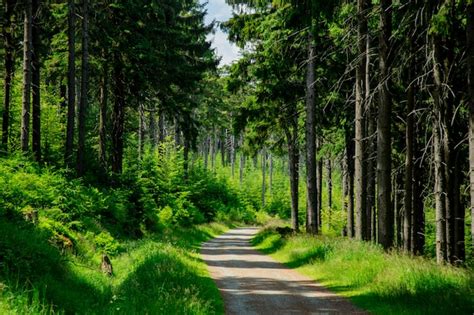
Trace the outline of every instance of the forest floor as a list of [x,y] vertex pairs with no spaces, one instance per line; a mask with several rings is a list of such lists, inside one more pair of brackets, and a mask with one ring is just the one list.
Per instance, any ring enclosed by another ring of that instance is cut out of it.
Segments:
[[357,308],[345,298],[339,296],[307,277],[277,262],[270,257],[252,248],[250,241],[258,232],[258,228],[238,228],[230,231],[214,239],[203,244],[201,251],[202,258],[207,264],[211,277],[215,280],[224,300],[226,314],[328,314],[332,313],[345,314],[364,314],[365,312]]

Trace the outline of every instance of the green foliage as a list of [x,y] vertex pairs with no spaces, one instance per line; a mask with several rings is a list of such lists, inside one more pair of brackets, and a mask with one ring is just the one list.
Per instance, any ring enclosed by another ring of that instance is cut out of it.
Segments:
[[418,257],[413,257],[397,252],[385,253],[382,248],[374,244],[336,237],[314,237],[306,235],[299,235],[283,238],[272,228],[262,230],[252,241],[261,250],[272,255],[278,260],[308,275],[331,289],[351,298],[354,303],[360,307],[376,314],[434,314],[454,312],[458,314],[472,314],[474,303],[473,296],[474,291],[472,270],[467,270],[446,266],[439,266],[433,261]]

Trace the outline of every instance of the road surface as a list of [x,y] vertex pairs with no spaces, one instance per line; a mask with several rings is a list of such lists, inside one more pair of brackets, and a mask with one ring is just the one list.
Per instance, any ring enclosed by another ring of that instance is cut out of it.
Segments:
[[302,275],[273,260],[270,256],[261,253],[252,248],[249,242],[254,235],[258,232],[258,228],[238,228],[230,231],[210,241],[203,244],[201,251],[202,256],[207,265],[211,276],[215,281],[224,300],[226,314],[248,315],[253,314],[270,314],[274,315],[295,314],[367,314],[354,306],[347,300],[329,291],[309,278]]

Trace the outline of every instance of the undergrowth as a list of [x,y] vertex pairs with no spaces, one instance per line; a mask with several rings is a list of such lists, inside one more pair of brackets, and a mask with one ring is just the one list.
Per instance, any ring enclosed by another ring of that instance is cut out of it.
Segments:
[[412,257],[396,251],[385,253],[382,248],[377,245],[339,237],[332,237],[301,235],[282,237],[273,229],[269,228],[260,232],[253,240],[253,244],[264,253],[270,254],[278,260],[292,268],[296,268],[300,271],[325,285],[329,288],[351,298],[354,303],[363,309],[379,314],[472,314],[474,310],[474,274],[472,270],[438,265],[433,261],[425,258],[417,257]]

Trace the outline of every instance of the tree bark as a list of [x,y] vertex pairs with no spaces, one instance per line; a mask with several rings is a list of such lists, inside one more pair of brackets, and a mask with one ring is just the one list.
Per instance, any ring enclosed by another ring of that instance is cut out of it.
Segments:
[[378,218],[378,242],[386,249],[392,247],[394,236],[394,216],[392,208],[391,193],[391,120],[392,100],[390,95],[391,69],[390,55],[392,27],[392,0],[381,0],[380,5],[380,27],[379,52],[380,56],[379,61],[380,80],[381,86],[379,94],[380,98],[379,109],[377,123],[377,186],[378,196],[377,200]]
[[[299,160],[298,137],[298,119],[297,115],[293,114],[294,116],[290,118],[289,127],[284,127],[284,131],[286,136],[288,149],[288,155],[289,161],[288,161],[290,181],[291,205],[291,219],[292,229],[295,231],[299,231],[298,202],[299,178]],[[292,113],[297,113],[296,108],[292,111]]]
[[35,158],[39,162],[41,159],[41,102],[40,87],[41,83],[40,70],[40,47],[41,43],[40,36],[40,0],[32,0],[32,10],[33,14],[32,27],[32,69],[32,147]]
[[266,204],[266,199],[265,201],[266,193],[266,156],[267,156],[265,147],[263,148],[261,152],[261,158],[262,178],[262,186],[261,193],[262,209],[264,209]]
[[144,148],[145,132],[145,114],[142,102],[140,102],[138,110],[139,114],[139,118],[138,139],[138,159],[141,161],[143,157]]
[[[109,73],[108,68],[108,62],[105,60],[103,62],[103,71],[100,82],[99,112],[99,162],[104,173],[107,173],[107,159],[106,155],[107,139],[107,122],[108,100],[108,77]],[[105,58],[105,52],[103,52],[103,57]]]
[[422,164],[422,159],[423,151],[419,147],[417,140],[417,135],[422,133],[418,130],[413,138],[413,151],[416,152],[416,160],[420,160],[414,165],[413,176],[413,192],[412,196],[413,212],[413,234],[412,238],[413,242],[412,250],[415,255],[421,255],[424,253],[425,237],[424,201],[423,194],[423,176],[424,168]]
[[365,106],[365,99],[364,88],[366,65],[366,39],[368,28],[366,14],[368,4],[367,0],[357,0],[358,24],[357,36],[358,48],[358,63],[356,69],[355,102],[355,239],[362,240],[368,239],[365,233],[367,229],[365,225],[367,221],[365,217],[366,211],[367,189],[366,154]]
[[31,97],[32,65],[32,0],[25,0],[24,6],[24,31],[23,54],[24,52],[23,61],[23,80],[22,103],[21,135],[21,148],[23,152],[28,152],[29,148],[30,122]]
[[308,34],[308,55],[306,75],[306,178],[307,200],[307,224],[306,229],[308,233],[317,234],[318,232],[318,220],[317,193],[316,154],[316,133],[315,124],[316,114],[315,91],[314,85],[315,79],[315,51],[314,40],[312,32],[313,31],[310,27]]
[[[467,38],[467,54],[468,72],[469,100],[468,98],[469,106],[469,154],[470,176],[470,201],[471,223],[471,244],[474,244],[474,1],[468,1],[467,12],[467,28],[466,32]],[[472,253],[470,254],[474,256],[474,246],[471,246]]]
[[414,162],[414,157],[413,148],[414,150],[413,140],[415,135],[414,133],[415,97],[415,88],[413,80],[414,78],[415,56],[413,47],[411,50],[412,56],[412,60],[410,63],[408,71],[409,72],[408,79],[409,84],[407,96],[406,139],[405,174],[404,191],[405,189],[404,200],[404,215],[403,246],[404,252],[411,252],[412,238],[413,197],[413,190],[414,170],[413,166]]
[[83,0],[82,13],[83,14],[82,21],[82,48],[81,81],[81,92],[78,113],[78,138],[77,161],[77,172],[78,176],[83,176],[86,170],[85,167],[85,148],[86,128],[86,124],[88,105],[89,59],[89,26],[88,15],[89,7],[88,0]]
[[115,95],[112,117],[112,172],[115,174],[122,174],[123,154],[123,146],[124,120],[125,98],[125,86],[123,68],[118,56],[116,55],[114,59],[114,97]]
[[344,174],[346,177],[346,192],[344,195],[344,203],[346,207],[347,219],[347,224],[346,228],[348,237],[352,238],[355,237],[354,224],[354,148],[353,135],[351,134],[350,127],[346,125],[345,128],[345,141],[344,164],[345,168]]
[[11,0],[5,0],[5,12],[2,32],[4,39],[4,47],[5,51],[4,58],[5,73],[4,80],[4,97],[2,119],[2,149],[6,152],[8,152],[10,120],[11,92],[14,70],[14,47],[12,29],[12,19],[14,12],[14,6],[17,1]]
[[68,105],[67,120],[66,133],[65,156],[65,165],[72,166],[72,160],[74,141],[75,118],[76,90],[75,56],[75,0],[68,0]]

